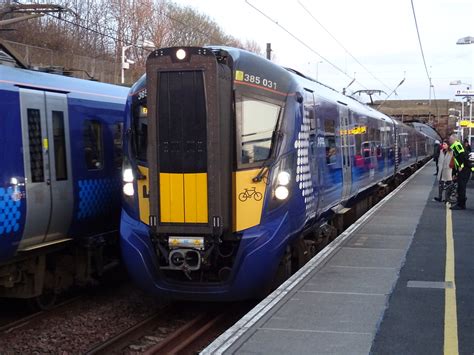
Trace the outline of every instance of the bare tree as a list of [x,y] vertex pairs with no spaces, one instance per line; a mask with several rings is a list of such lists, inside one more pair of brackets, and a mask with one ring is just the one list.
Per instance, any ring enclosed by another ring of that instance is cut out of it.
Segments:
[[[97,60],[104,60],[112,62],[115,72],[115,78],[119,77],[122,47],[132,45],[127,52],[127,57],[136,62],[127,73],[128,82],[135,80],[145,71],[145,62],[149,52],[138,44],[150,39],[156,47],[183,46],[225,45],[243,48],[261,55],[262,51],[259,45],[254,41],[243,42],[236,38],[225,33],[219,25],[208,16],[189,7],[182,7],[168,0],[54,0],[55,4],[70,9],[70,13],[58,15],[50,14],[11,26],[15,31],[1,32],[2,37],[9,40],[49,49],[54,51],[54,59],[49,51],[49,58],[39,59],[37,63],[53,63],[66,67],[76,67],[95,72],[96,66],[74,60],[78,55]],[[37,0],[32,2],[39,4],[51,4],[52,0]],[[2,1],[0,5],[0,11],[8,6],[8,2]]]

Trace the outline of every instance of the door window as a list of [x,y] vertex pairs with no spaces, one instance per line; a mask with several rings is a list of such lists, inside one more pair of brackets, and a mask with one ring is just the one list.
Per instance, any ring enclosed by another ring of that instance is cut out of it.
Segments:
[[52,111],[52,117],[54,144],[54,154],[56,177],[56,181],[67,180],[67,174],[66,151],[65,135],[64,124],[64,113],[61,111]]
[[44,182],[44,170],[43,153],[42,144],[41,125],[41,121],[40,110],[36,109],[27,109],[28,127],[29,144],[30,160],[30,165],[32,182]]

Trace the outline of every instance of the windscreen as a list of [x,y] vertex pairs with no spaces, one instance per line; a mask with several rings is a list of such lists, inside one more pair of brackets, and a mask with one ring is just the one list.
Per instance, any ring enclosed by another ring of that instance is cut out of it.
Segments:
[[240,135],[241,149],[241,164],[250,164],[256,162],[265,160],[270,157],[273,132],[275,131],[281,109],[278,105],[255,99],[253,98],[243,97],[240,103],[241,107],[239,114],[241,129]]

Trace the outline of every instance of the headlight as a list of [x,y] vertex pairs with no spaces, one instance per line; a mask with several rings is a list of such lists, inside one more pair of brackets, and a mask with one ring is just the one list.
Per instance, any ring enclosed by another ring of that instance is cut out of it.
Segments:
[[123,170],[123,182],[128,183],[132,183],[134,180],[133,172],[131,168],[127,168]]
[[278,185],[282,185],[285,186],[289,184],[290,180],[290,175],[289,173],[285,171],[282,171],[278,174],[277,179]]
[[133,196],[134,194],[134,187],[132,182],[128,182],[123,185],[123,193],[128,196]]
[[176,53],[176,55],[177,59],[182,60],[186,57],[186,51],[183,49],[178,49]]
[[280,200],[285,200],[289,195],[289,191],[287,187],[285,186],[278,186],[275,190],[275,197]]

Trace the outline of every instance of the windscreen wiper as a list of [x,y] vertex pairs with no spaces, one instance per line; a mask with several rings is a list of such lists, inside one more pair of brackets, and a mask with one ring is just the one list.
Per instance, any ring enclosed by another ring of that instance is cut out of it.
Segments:
[[256,183],[260,182],[264,179],[269,170],[269,168],[273,163],[275,159],[273,156],[273,152],[277,150],[277,146],[279,143],[283,134],[278,130],[277,130],[273,132],[271,146],[270,158],[264,161],[258,174],[251,180]]
[[252,181],[256,183],[261,182],[265,177],[269,170],[269,168],[272,164],[274,159],[267,159],[262,165],[260,170],[256,176],[252,178]]

